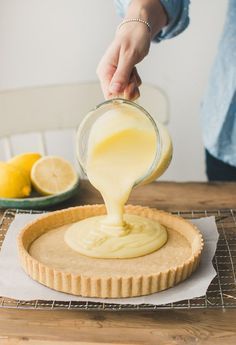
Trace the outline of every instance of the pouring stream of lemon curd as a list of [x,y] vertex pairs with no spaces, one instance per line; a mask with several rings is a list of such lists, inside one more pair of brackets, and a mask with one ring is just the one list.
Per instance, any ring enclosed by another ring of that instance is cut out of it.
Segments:
[[[153,220],[139,216],[124,213],[124,206],[128,199],[133,187],[139,183],[147,183],[156,179],[167,169],[172,157],[172,144],[169,134],[163,125],[159,124],[157,132],[152,122],[138,107],[123,103],[115,103],[111,108],[95,120],[91,128],[88,139],[87,159],[85,165],[87,175],[90,182],[101,194],[106,205],[107,215],[87,218],[71,225],[65,234],[65,241],[71,248],[85,255],[98,258],[131,258],[148,254],[162,247],[167,242],[167,232],[164,226]],[[154,169],[150,169],[155,161],[157,152],[161,153]]]

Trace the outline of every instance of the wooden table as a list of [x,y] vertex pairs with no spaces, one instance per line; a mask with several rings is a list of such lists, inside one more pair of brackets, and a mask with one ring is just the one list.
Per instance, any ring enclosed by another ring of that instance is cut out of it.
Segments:
[[[196,344],[221,344],[225,345],[236,344],[236,309],[219,310],[215,309],[175,310],[160,310],[153,312],[117,312],[99,311],[95,312],[89,311],[52,311],[0,309],[0,345],[11,344],[46,345],[57,344],[61,345],[70,344],[90,345],[101,344],[141,344],[156,345],[185,344],[189,345]],[[129,203],[145,205],[167,210],[213,209],[236,208],[236,183],[152,183],[152,184],[138,188],[133,192]],[[75,198],[60,207],[102,202],[97,192],[90,187],[88,183],[83,181]]]

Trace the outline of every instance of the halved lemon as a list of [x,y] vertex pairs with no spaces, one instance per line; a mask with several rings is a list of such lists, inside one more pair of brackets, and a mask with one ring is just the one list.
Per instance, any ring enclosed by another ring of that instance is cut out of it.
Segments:
[[34,187],[40,194],[45,195],[53,195],[57,194],[62,193],[72,188],[78,181],[78,175],[75,170],[71,163],[64,159],[60,157],[54,156],[46,156],[36,161],[36,162],[33,166],[31,172],[31,181]]

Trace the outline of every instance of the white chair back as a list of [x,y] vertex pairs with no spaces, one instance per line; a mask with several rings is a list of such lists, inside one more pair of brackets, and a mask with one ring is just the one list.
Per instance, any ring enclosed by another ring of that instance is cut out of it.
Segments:
[[[67,159],[77,166],[75,151],[75,129],[85,114],[104,100],[99,83],[97,82],[84,83],[28,88],[4,92],[0,92],[0,160],[6,160],[15,155],[24,152],[38,152],[45,154],[59,155]],[[150,85],[143,85],[138,103],[162,122],[166,122],[169,116],[167,96],[158,88]]]

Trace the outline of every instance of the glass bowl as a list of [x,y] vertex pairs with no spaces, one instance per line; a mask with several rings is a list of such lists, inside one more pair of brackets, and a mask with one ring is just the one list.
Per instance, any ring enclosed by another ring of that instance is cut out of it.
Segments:
[[78,127],[76,135],[76,144],[77,158],[81,169],[86,176],[86,166],[88,147],[88,142],[90,131],[92,127],[94,122],[101,116],[109,110],[113,109],[121,104],[127,105],[131,107],[135,107],[142,115],[148,118],[152,125],[155,131],[156,135],[156,151],[153,162],[148,169],[145,175],[141,176],[134,184],[135,186],[146,183],[144,182],[148,180],[150,183],[150,177],[154,174],[156,167],[157,167],[162,155],[162,139],[161,132],[158,127],[159,125],[157,121],[142,107],[138,104],[128,100],[121,98],[116,98],[105,101],[98,105],[87,114],[83,119]]

